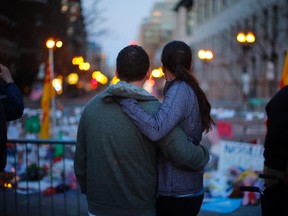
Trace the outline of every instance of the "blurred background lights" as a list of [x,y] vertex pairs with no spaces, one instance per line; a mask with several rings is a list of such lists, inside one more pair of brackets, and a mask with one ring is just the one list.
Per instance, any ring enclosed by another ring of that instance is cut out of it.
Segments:
[[242,32],[240,32],[237,36],[237,41],[242,43],[246,41],[246,35]]
[[61,48],[63,44],[63,42],[61,41],[56,41],[56,46],[57,48]]
[[57,93],[61,93],[62,91],[62,82],[61,78],[57,77],[58,78],[54,78],[52,82],[52,84],[54,88],[57,92]]
[[119,82],[121,80],[119,79],[115,76],[114,76],[111,81],[110,84],[113,85]]
[[213,59],[214,56],[212,51],[210,50],[204,50],[202,49],[198,51],[198,55],[199,59],[204,60],[209,60]]
[[238,33],[236,38],[239,43],[254,43],[256,39],[255,35],[251,32],[248,32],[246,35],[244,32],[240,32]]
[[79,79],[79,77],[77,73],[71,73],[67,76],[67,80],[68,84],[73,85],[77,84]]
[[90,63],[88,62],[83,62],[79,64],[79,69],[81,70],[88,71],[90,68]]
[[248,32],[248,34],[246,36],[246,41],[249,43],[254,43],[255,41],[255,36],[252,32]]
[[151,78],[147,80],[146,81],[144,84],[143,88],[151,94],[153,90],[153,86],[155,85],[155,80],[152,78]]
[[164,74],[162,68],[161,67],[157,69],[153,69],[151,75],[156,78],[159,78],[163,76]]
[[153,16],[156,17],[160,17],[162,14],[160,11],[156,10],[153,12]]
[[129,42],[129,45],[137,45],[138,44],[137,41],[133,40]]
[[46,42],[46,47],[50,49],[54,48],[56,46],[57,48],[61,48],[63,46],[63,42],[60,40],[54,40],[53,38],[49,38]]
[[49,49],[54,47],[55,45],[55,41],[52,39],[48,39],[46,43],[46,47],[49,48]]
[[98,82],[104,85],[108,83],[108,78],[103,74],[99,71],[94,71],[92,74],[92,78],[96,80]]
[[72,60],[72,64],[75,65],[79,65],[84,62],[84,58],[80,56],[76,57],[75,56]]

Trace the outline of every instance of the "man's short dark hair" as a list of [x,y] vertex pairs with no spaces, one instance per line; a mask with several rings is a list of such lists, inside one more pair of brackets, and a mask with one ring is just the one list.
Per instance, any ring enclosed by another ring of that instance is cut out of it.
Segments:
[[135,45],[129,45],[121,50],[118,55],[117,57],[116,64],[117,69],[119,78],[120,80],[128,82],[142,80],[145,76],[150,66],[149,58],[147,53],[146,52],[141,46]]

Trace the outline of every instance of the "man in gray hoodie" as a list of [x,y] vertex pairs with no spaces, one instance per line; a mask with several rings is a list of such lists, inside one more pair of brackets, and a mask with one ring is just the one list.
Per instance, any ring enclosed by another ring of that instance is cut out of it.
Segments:
[[117,98],[113,92],[118,91],[117,95],[132,97],[138,100],[139,104],[148,112],[152,114],[156,113],[160,105],[157,99],[142,88],[143,84],[150,77],[149,64],[149,59],[147,54],[142,47],[135,45],[130,45],[121,50],[117,57],[116,72],[121,81],[114,86],[111,86],[88,102],[83,111],[79,124],[77,136],[77,142],[74,163],[74,170],[82,192],[86,194],[88,205],[89,214],[100,216],[120,216],[125,215],[150,216],[154,216],[155,212],[157,184],[157,163],[159,150],[168,159],[172,161],[175,165],[183,168],[196,170],[204,167],[207,163],[209,159],[209,152],[201,145],[196,146],[192,142],[180,128],[176,127],[169,135],[157,142],[153,142],[143,135],[131,121],[122,111],[121,107],[117,102]]

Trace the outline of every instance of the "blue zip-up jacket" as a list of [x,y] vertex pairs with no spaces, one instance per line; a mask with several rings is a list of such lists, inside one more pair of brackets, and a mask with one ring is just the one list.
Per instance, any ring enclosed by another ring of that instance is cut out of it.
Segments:
[[0,171],[1,173],[4,169],[6,165],[6,157],[7,157],[6,153],[7,131],[7,127],[6,122],[20,118],[22,116],[24,108],[24,105],[21,93],[17,86],[13,83],[6,84],[1,81],[0,84]]
[[[164,90],[165,99],[155,116],[151,116],[142,109],[135,99],[124,99],[120,101],[123,111],[130,117],[140,130],[144,134],[149,138],[154,141],[162,139],[166,135],[177,125],[179,125],[193,141],[194,144],[199,144],[202,138],[203,129],[201,124],[201,120],[197,98],[193,90],[186,82],[179,80],[176,80],[166,83]],[[200,194],[204,192],[203,187],[203,170],[193,171],[193,172],[180,169],[175,167],[173,164],[162,157],[161,156],[159,162],[158,191],[159,195],[168,196],[174,196]]]

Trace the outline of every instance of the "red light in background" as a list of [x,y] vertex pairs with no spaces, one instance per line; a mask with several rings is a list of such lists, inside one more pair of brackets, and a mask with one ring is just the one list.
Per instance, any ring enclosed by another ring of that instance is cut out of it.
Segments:
[[92,78],[91,81],[91,87],[92,89],[96,89],[98,87],[98,83],[96,79]]
[[137,45],[138,44],[137,41],[133,40],[131,41],[130,41],[129,45]]

